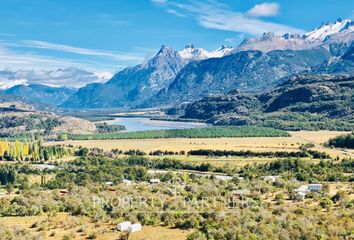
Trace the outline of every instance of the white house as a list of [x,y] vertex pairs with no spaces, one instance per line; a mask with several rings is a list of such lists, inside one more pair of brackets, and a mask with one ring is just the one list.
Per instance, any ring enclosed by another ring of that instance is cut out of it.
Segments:
[[131,226],[131,222],[130,221],[127,221],[117,224],[117,230],[120,231],[129,231],[129,227]]
[[138,232],[142,230],[142,227],[140,223],[135,223],[137,224],[133,224],[128,227],[128,232],[131,233]]
[[304,192],[305,193],[310,191],[308,187],[308,185],[302,185],[297,189],[294,191],[299,192]]
[[247,189],[241,189],[237,190],[233,190],[231,193],[234,195],[247,195],[251,194],[251,191]]
[[110,181],[106,181],[108,182],[105,182],[105,185],[109,186],[113,186],[114,183]]
[[266,176],[262,179],[264,179],[264,181],[274,182],[281,177],[279,176]]
[[231,180],[234,178],[232,176],[220,175],[213,175],[216,177],[214,178],[220,180],[225,181]]
[[131,185],[132,183],[132,181],[131,180],[123,179],[122,182],[127,185]]
[[312,191],[321,191],[322,189],[322,184],[309,184],[308,187],[309,190]]
[[306,185],[303,185],[299,187],[299,188],[294,191],[298,192],[308,192],[321,191],[322,187],[322,184],[310,184]]
[[151,179],[150,182],[152,184],[160,184],[160,179]]

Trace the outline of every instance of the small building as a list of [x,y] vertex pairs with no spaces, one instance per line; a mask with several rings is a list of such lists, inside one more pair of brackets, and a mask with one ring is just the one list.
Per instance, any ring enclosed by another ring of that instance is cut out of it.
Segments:
[[160,179],[151,179],[150,182],[150,184],[160,184]]
[[322,189],[322,184],[309,184],[308,187],[309,191],[321,191]]
[[130,221],[127,221],[117,224],[117,227],[116,227],[118,231],[128,231],[129,227],[132,225]]
[[109,186],[113,186],[114,183],[110,181],[106,181],[108,182],[105,182],[105,185]]
[[277,181],[280,177],[281,176],[266,176],[262,179],[265,181],[269,182],[273,182]]
[[297,189],[294,191],[299,192],[304,192],[305,193],[310,191],[308,187],[308,185],[302,185]]
[[310,192],[321,191],[322,187],[322,184],[310,184],[306,185],[303,185],[299,187],[299,188],[294,191],[298,192]]
[[139,223],[135,223],[137,224],[133,224],[128,227],[128,232],[131,233],[138,232],[142,230],[142,225]]
[[233,177],[232,176],[220,175],[214,175],[215,179],[217,179],[223,181],[229,181],[233,179]]
[[251,193],[251,191],[247,189],[241,189],[237,190],[233,190],[231,193],[234,195],[250,195]]
[[300,201],[305,199],[306,195],[306,193],[301,191],[300,191],[296,193],[295,196],[296,200],[299,200]]
[[132,181],[127,179],[123,179],[122,182],[126,185],[131,185],[132,183]]

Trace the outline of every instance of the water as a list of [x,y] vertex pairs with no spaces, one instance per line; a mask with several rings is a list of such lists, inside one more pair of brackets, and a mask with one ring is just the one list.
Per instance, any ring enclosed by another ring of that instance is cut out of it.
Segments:
[[126,131],[129,132],[136,131],[155,130],[176,129],[195,128],[200,127],[204,127],[208,126],[208,125],[204,123],[188,122],[168,121],[156,120],[152,120],[148,118],[126,118],[118,117],[111,121],[106,122],[113,125],[123,125],[126,127]]

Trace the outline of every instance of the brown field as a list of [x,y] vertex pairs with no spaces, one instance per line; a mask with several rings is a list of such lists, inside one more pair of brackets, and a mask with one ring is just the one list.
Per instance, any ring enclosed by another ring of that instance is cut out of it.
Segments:
[[121,234],[117,232],[112,232],[109,230],[113,227],[107,224],[102,224],[98,226],[93,223],[88,219],[84,217],[74,217],[70,216],[66,213],[60,213],[50,219],[45,216],[16,217],[4,217],[0,218],[0,226],[4,226],[8,229],[24,229],[32,235],[37,236],[41,239],[59,240],[66,239],[63,237],[69,236],[73,238],[66,238],[69,239],[74,239],[81,240],[86,239],[92,234],[97,234],[97,239],[117,239]]
[[343,151],[345,150],[327,148],[322,145],[328,141],[328,140],[337,136],[350,133],[351,132],[329,131],[319,131],[315,132],[309,131],[299,131],[297,132],[289,132],[294,139],[302,140],[308,143],[313,143],[315,146],[314,150],[322,151],[325,152],[334,158],[337,157],[343,158],[344,157],[354,157],[354,151],[349,150]]
[[[52,240],[73,239],[77,240],[92,239],[94,238],[88,238],[92,235],[95,235],[97,240],[111,240],[120,239],[121,233],[114,229],[115,224],[107,223],[96,224],[91,222],[87,217],[77,217],[71,216],[66,213],[60,213],[50,219],[45,216],[15,217],[4,217],[0,218],[0,226],[6,227],[8,229],[23,229],[35,236],[39,237],[38,239]],[[140,232],[134,233],[130,235],[129,240],[185,240],[189,232],[177,229],[173,229],[168,227],[158,226],[143,226],[143,230]],[[33,226],[36,222],[37,226]]]
[[129,240],[184,240],[188,237],[187,236],[191,231],[176,229],[166,227],[156,226],[143,226],[143,230],[141,232],[133,233],[129,238]]
[[60,144],[64,143],[69,144],[91,148],[97,147],[108,151],[112,149],[117,148],[124,151],[132,149],[138,149],[147,152],[158,150],[165,150],[178,152],[183,150],[186,151],[198,149],[229,150],[241,150],[264,151],[298,151],[301,144],[312,143],[316,145],[315,149],[319,151],[325,151],[333,157],[337,157],[354,156],[353,152],[325,148],[321,144],[336,136],[347,133],[348,132],[324,131],[318,131],[314,132],[310,131],[301,131],[297,132],[290,132],[291,137],[275,137],[231,138],[192,138],[158,139],[144,139],[110,140],[87,140],[79,141],[51,142],[46,144]]

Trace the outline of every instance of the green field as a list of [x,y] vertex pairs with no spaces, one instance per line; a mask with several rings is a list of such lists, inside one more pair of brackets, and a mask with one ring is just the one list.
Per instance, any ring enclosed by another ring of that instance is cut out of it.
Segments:
[[74,140],[91,140],[114,139],[146,139],[169,138],[209,138],[232,137],[286,137],[290,135],[287,132],[280,130],[270,128],[254,127],[243,127],[230,126],[226,127],[211,127],[201,128],[183,129],[161,130],[142,131],[132,132],[106,133],[91,134],[79,135],[69,135],[67,139]]

